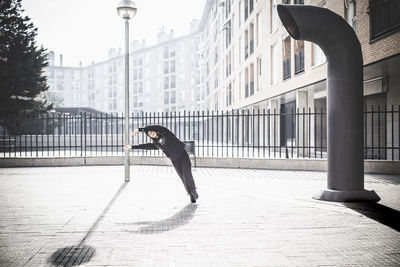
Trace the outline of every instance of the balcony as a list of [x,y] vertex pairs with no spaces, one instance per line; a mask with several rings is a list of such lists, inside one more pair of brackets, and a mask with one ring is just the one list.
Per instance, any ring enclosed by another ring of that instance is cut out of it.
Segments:
[[291,77],[291,59],[289,58],[283,61],[283,79],[285,80]]
[[299,51],[295,53],[295,74],[300,74],[298,73],[304,72],[304,50],[299,50]]

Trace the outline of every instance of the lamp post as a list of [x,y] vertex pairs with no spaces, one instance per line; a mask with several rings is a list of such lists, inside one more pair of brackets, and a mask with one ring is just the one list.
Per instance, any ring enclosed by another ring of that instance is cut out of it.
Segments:
[[[118,15],[124,19],[125,23],[125,144],[129,144],[129,20],[135,16],[137,10],[136,5],[133,1],[127,0],[122,0],[118,5],[117,9]],[[130,169],[129,154],[129,150],[125,150],[124,164],[125,168],[125,182],[130,182]]]

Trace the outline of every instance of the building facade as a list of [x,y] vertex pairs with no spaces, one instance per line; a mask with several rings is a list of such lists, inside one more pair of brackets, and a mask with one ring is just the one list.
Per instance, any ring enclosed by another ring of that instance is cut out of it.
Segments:
[[306,4],[327,8],[345,18],[354,29],[361,43],[364,60],[364,87],[365,103],[369,105],[392,105],[400,102],[399,62],[400,58],[400,9],[398,1],[364,0],[253,0],[235,0],[217,1],[209,0],[206,5],[201,23],[201,41],[204,48],[202,57],[207,72],[204,80],[206,96],[205,105],[207,109],[232,109],[249,108],[254,109],[265,108],[278,109],[282,106],[304,108],[324,107],[326,102],[326,59],[320,48],[311,42],[293,40],[287,33],[279,19],[276,8],[278,4]]
[[[394,105],[400,102],[400,55],[400,14],[398,1],[388,0],[253,0],[207,0],[201,20],[191,22],[191,34],[177,38],[163,31],[159,33],[157,45],[146,47],[145,43],[136,41],[132,43],[130,57],[130,85],[131,111],[225,110],[246,108],[255,109],[265,108],[278,109],[282,107],[297,108],[324,108],[326,104],[326,66],[324,54],[318,46],[310,42],[293,40],[287,33],[279,19],[276,8],[278,4],[306,4],[328,8],[346,19],[354,29],[361,43],[364,59],[364,86],[365,104],[370,105]],[[67,67],[54,64],[54,54],[50,53],[50,65],[47,69],[50,90],[61,97],[65,106],[86,106],[108,112],[123,112],[124,76],[123,56],[120,50],[110,49],[109,60],[83,67]]]
[[[157,112],[200,109],[202,98],[200,84],[200,72],[198,56],[198,39],[194,33],[174,39],[173,32],[169,33],[163,31],[158,34],[158,44],[146,47],[145,42],[133,41],[130,48],[130,75],[129,79],[130,91],[130,111],[135,112]],[[69,107],[88,107],[105,112],[124,112],[124,56],[120,49],[110,49],[108,60],[97,63],[92,62],[89,66],[69,67],[63,66],[61,54],[59,65],[55,64],[54,52],[49,53],[49,65],[46,70],[50,93],[55,94],[60,101],[62,106]],[[191,26],[194,32],[198,27],[198,21],[193,20]]]

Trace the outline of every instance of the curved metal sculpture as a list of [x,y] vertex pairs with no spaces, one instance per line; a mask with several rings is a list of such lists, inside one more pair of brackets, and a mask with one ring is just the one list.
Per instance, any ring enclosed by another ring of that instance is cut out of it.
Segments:
[[327,118],[328,174],[327,189],[321,191],[314,198],[323,200],[347,202],[356,201],[380,201],[379,196],[373,191],[364,190],[363,132],[363,61],[360,43],[354,31],[342,17],[326,8],[303,5],[278,5],[277,10],[282,23],[292,38],[314,42],[323,50],[327,60]]

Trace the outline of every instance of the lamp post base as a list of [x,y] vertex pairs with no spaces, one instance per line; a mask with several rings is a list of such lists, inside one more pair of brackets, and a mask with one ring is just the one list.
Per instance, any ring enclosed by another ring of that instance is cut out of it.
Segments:
[[377,202],[381,199],[380,198],[376,193],[376,192],[372,190],[370,191],[366,190],[354,191],[345,191],[328,189],[324,189],[322,190],[321,190],[315,195],[312,197],[315,199],[326,201],[341,202]]

